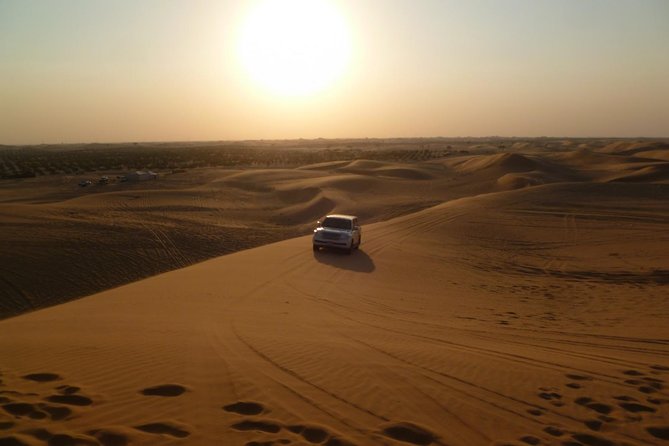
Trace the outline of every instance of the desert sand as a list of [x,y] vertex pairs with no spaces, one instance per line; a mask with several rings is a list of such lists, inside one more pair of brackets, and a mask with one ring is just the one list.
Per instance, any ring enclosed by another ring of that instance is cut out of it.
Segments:
[[[12,269],[6,252],[3,262],[4,294],[5,315],[23,313],[0,322],[0,445],[247,445],[553,445],[566,446],[661,445],[669,443],[669,148],[665,142],[618,141],[602,144],[566,140],[560,150],[513,143],[416,163],[357,159],[273,169],[204,169],[197,178],[173,176],[174,183],[83,192],[37,178],[9,183],[0,192],[2,226],[23,242],[11,244],[24,269]],[[357,213],[363,225],[362,246],[350,256],[332,251],[312,252],[309,231],[314,221],[329,212]],[[108,274],[132,278],[132,229],[154,236],[137,248],[141,260],[171,258],[170,271],[75,300],[69,289],[88,276],[101,287],[119,285]],[[288,239],[191,264],[206,257],[183,258],[191,233],[180,243],[175,234],[198,231],[202,246],[233,243],[235,234],[247,237],[260,227],[258,245],[275,237]],[[64,265],[89,245],[119,250],[100,261],[87,254],[85,266]],[[35,311],[25,300],[59,303],[58,292],[71,301]],[[80,245],[55,242],[89,228]],[[24,226],[43,221],[31,245]],[[35,247],[46,241],[55,254],[41,258]],[[108,241],[96,235],[100,226],[110,233]],[[58,249],[71,249],[71,257],[57,257]],[[42,270],[29,273],[30,257]]]

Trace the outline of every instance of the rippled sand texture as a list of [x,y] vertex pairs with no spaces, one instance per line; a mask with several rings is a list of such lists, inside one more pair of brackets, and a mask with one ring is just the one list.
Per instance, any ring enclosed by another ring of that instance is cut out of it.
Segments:
[[[559,153],[505,153],[451,157],[427,163],[405,164],[358,161],[280,170],[226,173],[209,184],[236,187],[286,203],[265,217],[305,223],[329,211],[356,212],[369,222],[377,211],[390,219],[364,225],[361,249],[349,255],[331,251],[313,252],[307,235],[220,257],[91,296],[0,322],[0,445],[344,445],[665,445],[669,439],[669,183],[665,148],[635,152],[631,144],[594,151],[576,149]],[[392,219],[389,211],[402,203],[416,208]]]

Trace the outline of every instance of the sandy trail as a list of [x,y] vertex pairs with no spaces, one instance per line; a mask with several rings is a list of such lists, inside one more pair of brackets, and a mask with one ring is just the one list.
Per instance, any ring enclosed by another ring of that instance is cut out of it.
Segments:
[[452,445],[522,444],[563,445],[660,445],[666,443],[669,420],[669,316],[665,195],[648,192],[663,185],[563,184],[465,198],[364,228],[362,249],[350,256],[332,252],[314,253],[306,236],[230,255],[0,323],[0,440],[8,444],[198,444],[278,445],[282,444],[367,445],[431,444]]

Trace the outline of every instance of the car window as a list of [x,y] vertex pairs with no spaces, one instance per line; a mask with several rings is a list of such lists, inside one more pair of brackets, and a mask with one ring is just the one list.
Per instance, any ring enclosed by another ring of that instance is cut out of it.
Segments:
[[324,220],[322,226],[325,227],[340,229],[351,229],[351,220],[347,219],[335,218],[329,217]]

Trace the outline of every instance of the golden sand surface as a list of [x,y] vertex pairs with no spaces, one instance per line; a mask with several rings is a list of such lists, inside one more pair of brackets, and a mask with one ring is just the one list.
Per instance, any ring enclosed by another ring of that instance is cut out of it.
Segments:
[[[2,273],[3,311],[23,314],[0,321],[0,445],[401,445],[527,445],[584,446],[664,445],[669,439],[669,148],[662,144],[621,141],[594,147],[580,140],[565,141],[563,150],[541,150],[532,145],[475,151],[422,162],[401,162],[357,159],[275,169],[204,169],[178,173],[154,183],[81,190],[59,178],[14,179],[0,190],[3,247]],[[309,232],[315,220],[330,212],[357,214],[363,225],[362,246],[351,254],[312,250]],[[114,286],[132,280],[152,259],[170,271],[80,298],[70,290],[82,282]],[[254,248],[209,258],[228,243]],[[58,302],[58,292],[69,302],[34,311],[24,311]]]

